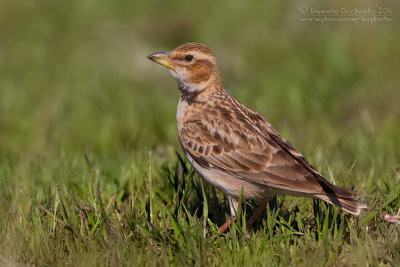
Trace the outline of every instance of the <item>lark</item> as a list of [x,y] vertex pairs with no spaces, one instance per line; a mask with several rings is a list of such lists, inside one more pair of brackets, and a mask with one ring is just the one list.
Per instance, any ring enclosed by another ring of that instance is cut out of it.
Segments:
[[149,55],[148,58],[168,68],[178,83],[180,94],[176,117],[179,140],[187,160],[202,177],[225,194],[229,202],[231,217],[218,231],[224,232],[235,217],[240,195],[246,200],[255,199],[260,205],[248,221],[246,226],[248,231],[262,211],[268,204],[268,200],[273,196],[278,194],[321,199],[342,209],[353,214],[358,215],[367,206],[356,200],[356,192],[330,183],[287,141],[257,112],[233,98],[224,89],[215,55],[208,47],[199,43],[186,43],[169,52],[160,52]]

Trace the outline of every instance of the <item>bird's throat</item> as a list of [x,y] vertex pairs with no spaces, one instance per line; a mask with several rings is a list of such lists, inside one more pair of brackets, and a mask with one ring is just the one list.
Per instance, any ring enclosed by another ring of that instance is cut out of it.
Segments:
[[198,99],[199,94],[203,91],[203,90],[196,88],[191,88],[191,86],[186,84],[184,84],[178,81],[179,89],[181,93],[181,100],[184,101],[188,102],[189,104],[199,102]]
[[177,79],[179,89],[181,93],[181,99],[190,103],[197,103],[207,101],[212,95],[218,94],[224,91],[222,84],[221,79],[217,77],[218,78],[213,78],[197,83],[191,83],[187,82]]

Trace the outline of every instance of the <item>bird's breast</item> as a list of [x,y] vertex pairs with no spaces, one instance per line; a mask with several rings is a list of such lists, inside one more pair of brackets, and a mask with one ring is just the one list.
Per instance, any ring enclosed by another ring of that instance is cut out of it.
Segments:
[[204,111],[204,103],[191,103],[187,101],[181,97],[178,104],[176,117],[178,128],[183,125],[186,121],[191,120],[200,119],[205,116]]
[[178,103],[177,110],[176,119],[179,127],[179,123],[184,121],[184,119],[188,109],[188,103],[180,98]]

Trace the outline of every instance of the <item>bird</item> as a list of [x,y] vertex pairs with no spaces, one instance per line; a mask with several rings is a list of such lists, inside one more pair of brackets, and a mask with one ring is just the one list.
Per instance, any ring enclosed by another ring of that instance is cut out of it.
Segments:
[[287,195],[320,199],[357,216],[367,206],[356,199],[357,195],[354,191],[331,183],[306,160],[291,143],[284,139],[261,115],[251,108],[230,96],[224,88],[215,54],[211,49],[200,43],[185,43],[171,51],[152,53],[147,58],[168,68],[177,82],[180,93],[176,117],[178,135],[181,147],[189,163],[193,166],[197,173],[209,183],[224,193],[229,203],[231,217],[219,228],[218,232],[223,233],[236,218],[236,213],[241,196],[245,201],[254,200],[260,204],[246,224],[246,230],[249,231],[252,225],[274,195]]

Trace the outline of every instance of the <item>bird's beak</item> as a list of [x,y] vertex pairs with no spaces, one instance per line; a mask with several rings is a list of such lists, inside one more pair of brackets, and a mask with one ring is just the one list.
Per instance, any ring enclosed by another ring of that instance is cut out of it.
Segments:
[[154,53],[146,57],[149,59],[170,69],[173,70],[175,70],[173,66],[172,67],[172,62],[169,57],[169,52],[156,52],[158,53]]

